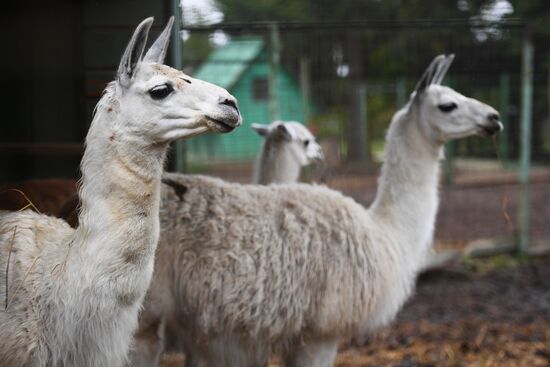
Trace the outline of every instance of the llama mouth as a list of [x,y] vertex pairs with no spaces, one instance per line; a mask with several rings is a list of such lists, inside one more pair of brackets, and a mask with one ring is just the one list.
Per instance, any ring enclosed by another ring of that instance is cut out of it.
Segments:
[[218,132],[225,133],[233,131],[236,127],[237,126],[232,126],[229,124],[223,121],[213,118],[209,116],[205,116],[209,122],[213,123],[214,130]]
[[482,126],[484,125],[479,125],[479,130],[478,130],[480,135],[488,137],[497,134],[501,129],[500,125],[498,124],[494,124],[496,125],[490,125]]

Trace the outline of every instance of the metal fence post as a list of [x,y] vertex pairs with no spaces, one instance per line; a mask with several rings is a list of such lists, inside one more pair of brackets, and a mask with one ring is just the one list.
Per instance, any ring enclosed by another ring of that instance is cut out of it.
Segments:
[[362,82],[359,86],[358,96],[359,100],[359,116],[362,123],[362,129],[361,133],[364,140],[363,156],[363,160],[368,160],[370,157],[370,151],[368,129],[368,109],[367,88],[366,83]]
[[397,78],[396,85],[396,109],[400,109],[404,106],[407,101],[406,81],[405,77],[401,76]]
[[444,175],[444,181],[446,186],[452,186],[454,182],[454,158],[456,147],[456,141],[451,141],[446,144],[444,148],[445,154],[445,159],[443,163]]
[[[182,56],[183,48],[181,36],[182,20],[182,10],[180,7],[180,0],[172,0],[172,12],[174,16],[174,24],[172,32],[172,65],[175,69],[180,70],[182,69]],[[186,150],[185,143],[180,140],[174,141],[174,152],[175,172],[185,172],[186,168]]]
[[500,106],[499,108],[501,117],[501,121],[504,127],[504,129],[501,134],[499,138],[499,154],[505,166],[508,166],[509,162],[509,128],[508,124],[509,118],[510,90],[510,77],[508,73],[503,73],[500,77],[499,102]]
[[548,132],[547,139],[550,139],[550,52],[547,56],[547,62],[546,60],[547,70],[547,84],[546,88],[547,98],[547,116],[549,116],[548,121],[547,119],[547,124],[546,128]]
[[347,131],[347,139],[348,146],[347,159],[351,162],[362,162],[366,160],[368,155],[367,130],[367,90],[366,83],[362,81],[352,81],[350,87],[350,116]]
[[534,48],[530,32],[526,31],[522,49],[521,92],[522,101],[521,106],[520,148],[520,172],[519,176],[520,186],[519,206],[518,204],[519,234],[518,250],[521,254],[526,251],[529,243],[529,176],[531,145],[532,106],[533,84],[533,70]]
[[300,82],[302,102],[303,122],[304,124],[308,124],[311,118],[310,103],[311,98],[310,89],[309,66],[309,61],[307,57],[300,57]]
[[[457,149],[458,141],[452,140],[445,144],[444,148],[445,158],[443,162],[443,172],[445,185],[452,186],[454,182],[454,164],[455,154]],[[450,87],[454,87],[455,81],[451,76],[447,77],[447,81],[446,85]]]
[[280,119],[279,103],[278,96],[278,76],[280,60],[280,39],[278,26],[275,22],[270,25],[270,42],[269,65],[268,85],[269,93],[269,113],[271,121],[274,121]]

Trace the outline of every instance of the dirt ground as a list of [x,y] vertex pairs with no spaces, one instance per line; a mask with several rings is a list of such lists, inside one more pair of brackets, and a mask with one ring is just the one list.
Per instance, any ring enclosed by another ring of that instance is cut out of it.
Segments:
[[421,278],[415,295],[399,314],[395,323],[378,334],[364,347],[342,353],[338,363],[342,366],[550,366],[550,258],[543,261],[516,266],[501,260],[502,268],[496,268],[485,274],[460,266],[450,271],[428,274]]

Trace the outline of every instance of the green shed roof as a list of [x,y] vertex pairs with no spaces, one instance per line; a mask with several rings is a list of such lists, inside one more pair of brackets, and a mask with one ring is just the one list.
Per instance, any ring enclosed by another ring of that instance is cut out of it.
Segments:
[[223,46],[215,49],[212,51],[206,61],[202,64],[194,75],[198,79],[204,80],[222,87],[226,89],[230,89],[235,84],[252,61],[259,55],[263,48],[265,42],[260,38],[252,38],[233,39]]

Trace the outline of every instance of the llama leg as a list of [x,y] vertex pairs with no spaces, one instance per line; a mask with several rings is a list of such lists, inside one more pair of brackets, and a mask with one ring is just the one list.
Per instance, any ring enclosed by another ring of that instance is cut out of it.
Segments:
[[202,367],[200,355],[190,350],[185,350],[185,362],[184,367]]
[[130,366],[135,367],[154,367],[158,366],[164,347],[164,322],[159,320],[155,320],[149,323],[140,323],[140,326],[134,337],[135,345],[130,357]]
[[185,354],[185,361],[183,365],[185,367],[205,367],[205,361],[200,350],[192,333],[189,332],[191,328],[189,325],[183,324],[178,324],[175,329],[167,328],[167,340],[171,340],[176,342],[177,344]]
[[208,342],[208,349],[206,357],[208,367],[233,367],[237,366],[248,367],[262,367],[267,366],[268,354],[264,348],[258,347],[259,343],[255,343],[245,340],[235,335],[227,335],[211,338]]
[[337,354],[338,342],[335,340],[323,340],[321,341],[309,341],[296,346],[285,356],[285,367],[332,367]]

